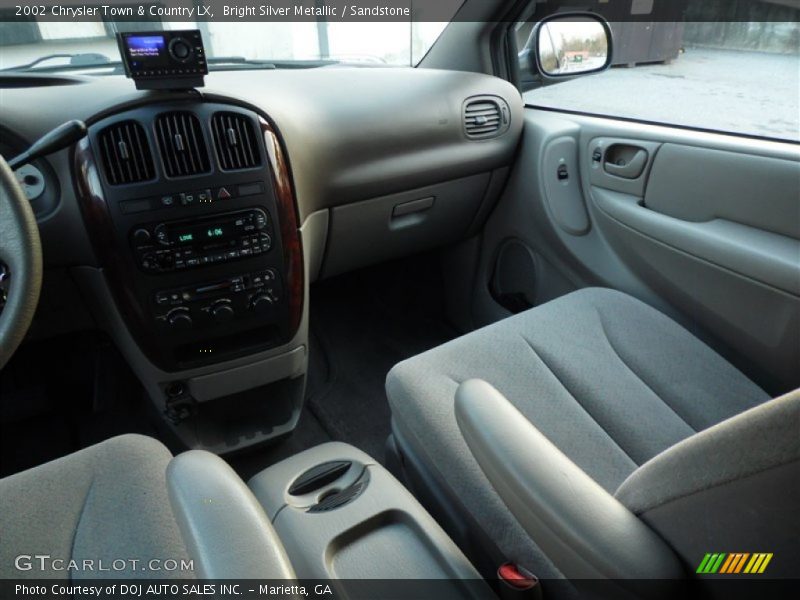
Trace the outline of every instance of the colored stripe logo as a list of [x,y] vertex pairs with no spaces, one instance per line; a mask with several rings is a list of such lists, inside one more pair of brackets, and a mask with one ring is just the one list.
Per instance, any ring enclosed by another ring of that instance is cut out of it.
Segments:
[[706,553],[700,564],[697,568],[696,573],[701,574],[762,574],[766,569],[773,556],[773,553]]

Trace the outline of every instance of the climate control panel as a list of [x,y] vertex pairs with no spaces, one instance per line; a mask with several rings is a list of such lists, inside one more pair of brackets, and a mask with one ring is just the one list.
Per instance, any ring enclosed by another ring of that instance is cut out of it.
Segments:
[[223,279],[174,289],[156,291],[152,300],[154,320],[161,329],[178,331],[207,328],[211,326],[222,325],[237,320],[255,317],[267,317],[276,310],[283,300],[283,287],[278,272],[272,268],[261,271],[238,275]]

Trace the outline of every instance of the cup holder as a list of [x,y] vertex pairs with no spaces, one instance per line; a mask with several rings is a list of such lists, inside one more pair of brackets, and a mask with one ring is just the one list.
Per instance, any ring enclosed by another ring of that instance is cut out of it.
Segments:
[[320,489],[342,477],[349,470],[352,465],[352,461],[331,461],[316,466],[309,469],[296,478],[289,488],[288,493],[293,496],[300,496],[308,494]]
[[308,509],[308,513],[317,513],[328,512],[344,506],[354,500],[363,492],[367,485],[368,481],[368,473],[366,469],[360,479],[346,489],[340,490],[333,490],[322,495],[317,503]]
[[327,512],[342,507],[357,498],[365,489],[369,480],[368,470],[364,464],[358,462],[343,460],[330,461],[311,467],[295,478],[287,490],[288,495],[287,500],[289,504],[299,509],[312,513]]

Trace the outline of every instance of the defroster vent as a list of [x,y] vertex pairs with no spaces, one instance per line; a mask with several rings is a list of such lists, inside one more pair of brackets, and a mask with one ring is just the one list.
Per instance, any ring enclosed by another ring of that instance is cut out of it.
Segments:
[[232,112],[216,112],[212,118],[212,129],[216,151],[221,168],[228,171],[252,168],[260,165],[260,157],[258,139],[251,119],[245,115]]
[[108,126],[100,132],[98,138],[107,180],[111,185],[129,184],[153,179],[155,175],[152,153],[143,128],[140,124],[132,120],[128,120]]
[[155,130],[164,168],[168,177],[183,177],[210,172],[209,158],[200,123],[197,117],[191,113],[183,111],[160,114],[155,121]]

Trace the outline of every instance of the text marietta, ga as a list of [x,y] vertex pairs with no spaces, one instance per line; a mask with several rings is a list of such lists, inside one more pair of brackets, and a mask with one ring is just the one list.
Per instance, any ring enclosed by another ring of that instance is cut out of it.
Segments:
[[410,7],[369,6],[345,5],[342,9],[342,14],[339,13],[339,7],[326,5],[314,7],[309,7],[296,5],[292,7],[263,5],[223,5],[223,17],[247,18],[256,16],[263,17],[411,17]]

